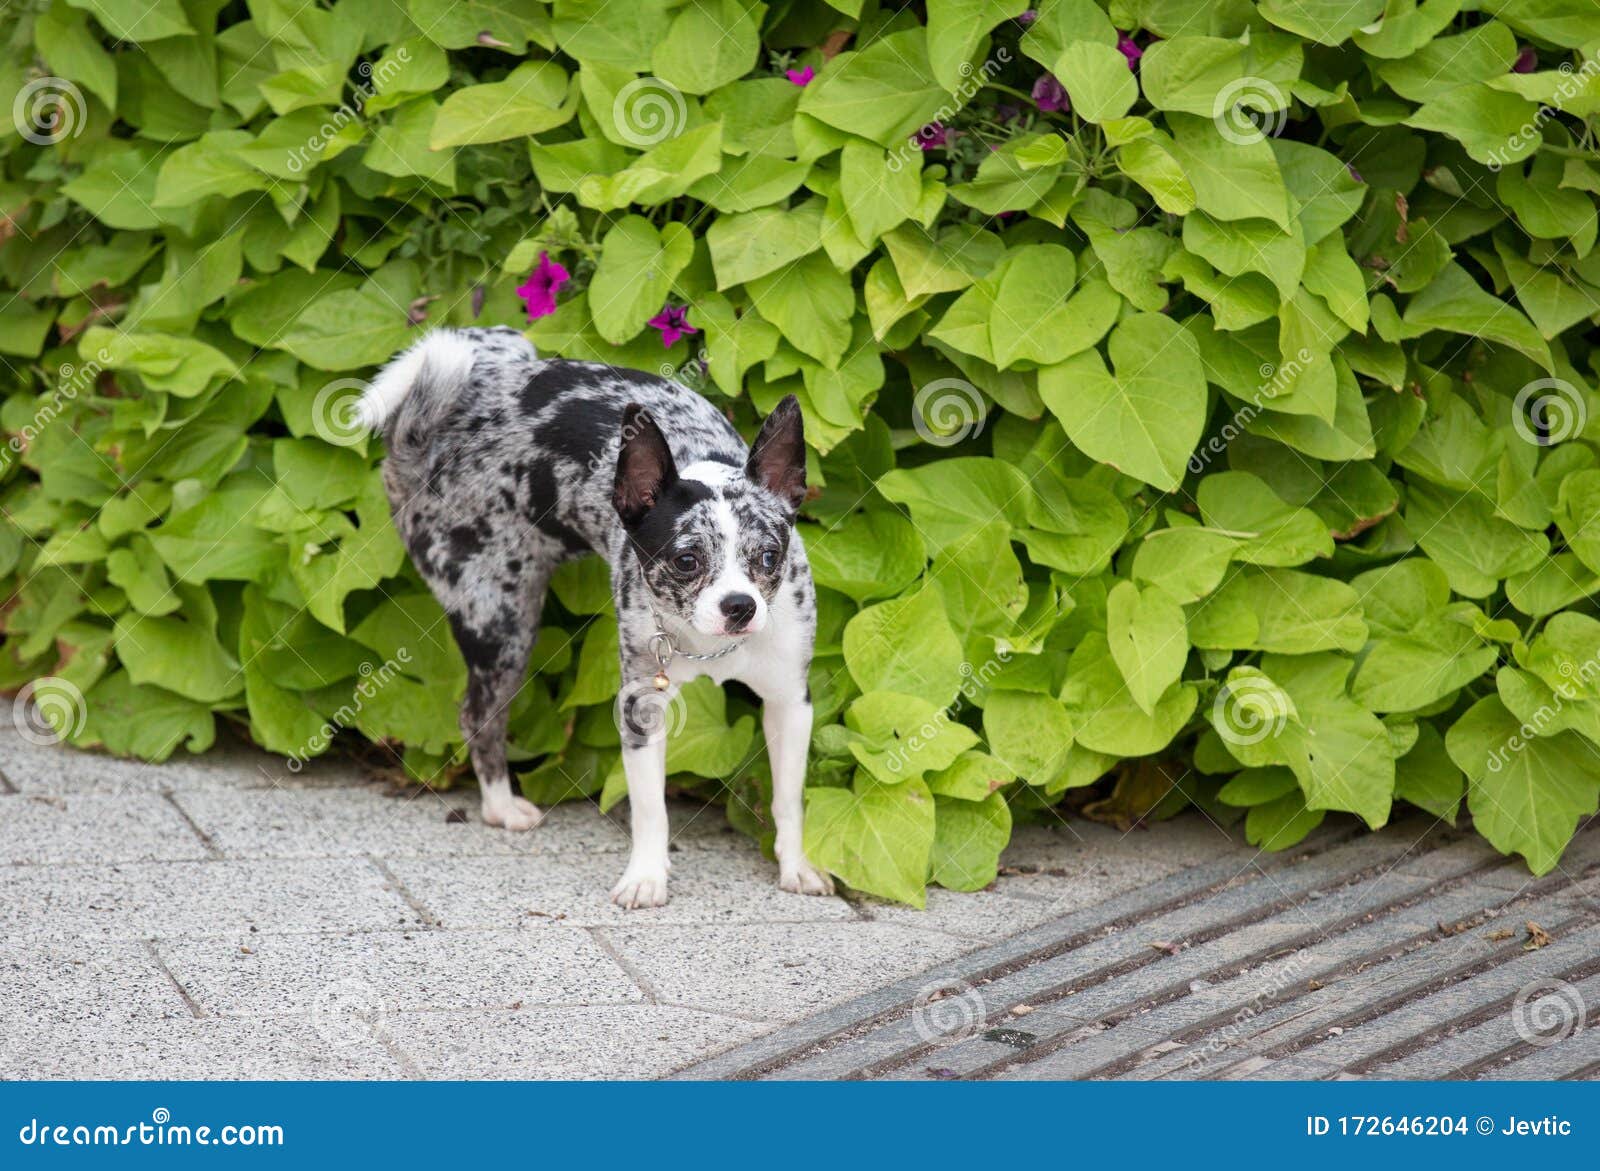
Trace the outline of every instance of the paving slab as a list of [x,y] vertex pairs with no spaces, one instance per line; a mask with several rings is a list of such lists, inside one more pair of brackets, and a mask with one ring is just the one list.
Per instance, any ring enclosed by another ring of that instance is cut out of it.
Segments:
[[123,1026],[109,1027],[99,1022],[22,1022],[6,1047],[0,1047],[0,1079],[181,1080],[307,1080],[396,1079],[414,1076],[414,1069],[381,1040],[357,1034],[331,1035],[304,1018],[186,1018],[163,1021],[160,1027],[133,1032]]
[[630,968],[662,1001],[780,1021],[826,1008],[878,986],[884,970],[914,972],[973,948],[976,944],[940,933],[891,924],[847,922],[704,926],[671,926],[604,929],[603,934]]
[[644,1000],[641,989],[600,942],[583,929],[540,921],[513,930],[381,932],[304,935],[241,935],[229,938],[162,942],[155,947],[170,973],[204,1014],[260,1017],[309,1014],[342,998],[368,1002],[384,1013],[502,1009],[544,1003],[630,1003]]
[[770,1025],[673,1006],[601,1006],[561,1009],[535,1008],[493,1013],[416,1013],[392,1017],[383,1023],[387,1035],[424,1077],[463,1079],[500,1078],[553,1079],[653,1079],[703,1056],[768,1030]]
[[[598,1077],[973,1076],[1283,1077],[1454,1070],[1462,1076],[1594,1077],[1594,1020],[1561,1049],[1525,1049],[1504,1016],[1518,987],[1552,973],[1592,992],[1595,931],[1600,929],[1600,831],[1580,835],[1556,872],[1537,880],[1469,834],[1417,817],[1373,835],[1338,817],[1286,853],[1265,856],[1197,813],[1129,832],[1077,820],[1020,827],[991,888],[968,894],[934,890],[922,912],[853,893],[814,899],[780,891],[775,866],[714,807],[672,800],[672,900],[667,907],[625,913],[607,899],[628,850],[626,806],[603,816],[591,801],[556,807],[536,832],[515,835],[481,825],[471,787],[438,794],[375,781],[350,762],[324,761],[298,775],[241,742],[155,767],[26,743],[0,726],[0,1077]],[[953,1039],[914,1028],[918,1006],[932,1020],[971,1015],[971,1030]],[[1517,933],[1528,919],[1549,927],[1553,943],[1526,954]],[[1181,1059],[1202,1049],[1214,1056],[1197,1067]]]
[[6,894],[0,901],[0,939],[136,939],[227,934],[255,927],[262,931],[319,931],[419,926],[422,917],[376,866],[362,859],[297,861],[225,861],[12,867],[0,875]]
[[390,869],[448,928],[498,927],[513,924],[532,914],[557,917],[570,926],[841,921],[857,921],[859,916],[844,898],[806,896],[780,890],[776,864],[766,861],[752,846],[747,851],[685,851],[672,855],[671,899],[665,907],[626,911],[610,903],[608,895],[626,860],[618,853],[578,860],[566,855],[463,858],[396,858],[386,861]]
[[157,790],[119,793],[74,793],[58,796],[39,793],[0,795],[0,865],[33,864],[201,860],[215,853],[167,796]]

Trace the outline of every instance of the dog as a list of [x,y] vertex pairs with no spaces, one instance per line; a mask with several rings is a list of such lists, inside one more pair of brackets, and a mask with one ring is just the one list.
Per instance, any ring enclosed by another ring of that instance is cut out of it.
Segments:
[[413,562],[442,605],[468,670],[460,723],[481,789],[483,821],[510,830],[530,830],[542,820],[540,808],[513,791],[506,753],[507,711],[523,682],[552,574],[562,562],[594,551],[609,563],[617,619],[622,683],[616,709],[630,804],[631,854],[611,899],[624,908],[661,906],[668,900],[669,844],[665,804],[666,712],[680,685],[702,675],[742,681],[761,698],[770,761],[780,887],[813,896],[832,893],[831,878],[807,859],[802,842],[803,792],[813,715],[808,679],[816,628],[815,588],[795,520],[806,491],[803,421],[793,395],[772,410],[751,447],[706,398],[667,378],[597,363],[540,358],[532,344],[513,328],[473,328],[432,330],[385,365],[357,402],[357,419],[387,442],[382,474],[395,523]]

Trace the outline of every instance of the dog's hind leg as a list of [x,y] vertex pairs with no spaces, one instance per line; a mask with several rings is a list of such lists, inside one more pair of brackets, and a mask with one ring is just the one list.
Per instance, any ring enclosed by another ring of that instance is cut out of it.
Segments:
[[472,588],[438,592],[467,665],[468,681],[460,716],[460,724],[481,789],[483,821],[487,824],[513,830],[529,830],[542,821],[541,809],[514,791],[507,761],[506,737],[510,706],[523,683],[530,653],[537,637],[544,596],[552,567],[537,563],[530,571],[527,557],[519,565],[520,573],[511,572],[503,562],[474,581],[470,565],[460,577],[462,587],[472,582]]

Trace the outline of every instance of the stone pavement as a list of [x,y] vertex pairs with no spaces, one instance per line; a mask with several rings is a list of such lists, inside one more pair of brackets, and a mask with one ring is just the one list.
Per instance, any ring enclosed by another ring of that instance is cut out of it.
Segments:
[[242,744],[156,767],[26,743],[5,722],[0,740],[0,1078],[1305,1077],[1594,1077],[1600,1073],[1600,823],[1581,833],[1557,871],[1539,881],[1468,833],[1413,819],[1368,835],[1343,818],[1286,854],[1262,856],[1195,813],[1127,835],[1084,821],[1019,830],[995,887],[972,895],[932,890],[926,912],[857,897],[808,898],[778,891],[775,868],[713,808],[675,804],[673,901],[665,908],[624,912],[607,902],[627,849],[626,823],[584,803],[559,807],[530,835],[482,827],[473,792],[402,791],[341,764],[318,765],[299,776]]
[[294,777],[280,761],[240,744],[154,766],[27,743],[0,720],[0,1078],[655,1078],[1056,917],[1223,858],[1244,866],[1255,854],[1196,816],[1127,836],[1092,822],[1020,831],[1010,856],[1025,870],[976,895],[932,891],[926,912],[864,899],[810,898],[779,891],[774,867],[713,808],[675,804],[673,899],[665,908],[624,912],[607,902],[627,848],[626,822],[584,804],[556,807],[537,831],[516,835],[480,825],[474,792],[402,792],[347,765],[317,765]]

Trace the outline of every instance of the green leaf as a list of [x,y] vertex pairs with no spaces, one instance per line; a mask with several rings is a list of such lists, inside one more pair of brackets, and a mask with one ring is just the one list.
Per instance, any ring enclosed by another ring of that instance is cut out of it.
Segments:
[[1385,11],[1384,0],[1261,0],[1258,11],[1272,24],[1324,45],[1338,45],[1358,30],[1376,23]]
[[1127,61],[1115,48],[1093,41],[1079,40],[1068,44],[1056,62],[1053,71],[1067,89],[1075,113],[1092,122],[1101,123],[1120,118],[1127,113],[1138,96],[1138,87]]
[[1185,613],[1179,604],[1156,585],[1141,589],[1129,581],[1119,582],[1107,596],[1107,637],[1111,654],[1134,701],[1148,715],[1153,714],[1161,698],[1180,677],[1189,655]]
[[963,660],[961,645],[948,620],[938,588],[929,583],[910,596],[865,607],[844,626],[844,655],[851,675],[863,692],[878,690],[904,693],[942,707],[954,700],[962,680],[960,670]]
[[1450,757],[1468,778],[1468,803],[1476,828],[1501,852],[1522,854],[1535,874],[1544,874],[1554,868],[1582,818],[1596,812],[1600,783],[1592,766],[1593,752],[1580,736],[1571,732],[1528,736],[1497,697],[1482,698],[1450,728],[1444,740]]
[[1013,773],[1030,785],[1046,785],[1063,771],[1073,739],[1072,721],[1065,707],[1052,696],[1010,691],[995,691],[987,699],[983,713],[984,733],[991,753]]
[[1194,338],[1169,318],[1143,312],[1126,318],[1112,331],[1108,344],[1114,375],[1095,351],[1088,351],[1040,372],[1040,394],[1079,450],[1166,491],[1178,487],[1190,456],[1200,439],[1206,410],[1205,377]]
[[925,905],[925,884],[936,831],[935,801],[924,782],[912,781],[892,786],[870,785],[861,793],[844,789],[820,788],[808,789],[804,848],[810,860],[838,877],[853,888],[920,907]]
[[429,148],[436,150],[539,134],[567,122],[575,110],[575,105],[566,101],[569,80],[561,67],[550,61],[528,61],[516,68],[504,81],[465,87],[451,92],[436,114],[429,136]]
[[615,345],[631,340],[654,314],[659,312],[672,294],[675,280],[688,264],[694,249],[692,236],[682,224],[668,223],[658,232],[644,217],[633,215],[619,220],[606,235],[589,291],[589,303],[597,332]]
[[994,793],[980,803],[940,796],[935,798],[936,814],[934,843],[931,850],[929,879],[948,889],[960,891],[978,891],[987,887],[997,876],[1000,854],[1010,839],[1012,824],[1011,812],[1002,794]]
[[812,82],[806,86],[799,102],[799,113],[855,135],[868,138],[884,147],[908,149],[907,139],[921,127],[934,119],[943,104],[951,99],[947,91],[934,77],[925,30],[914,28],[879,37],[863,50],[840,53],[821,68]]
[[838,590],[859,602],[900,594],[922,571],[928,560],[921,536],[908,520],[894,511],[876,510],[853,515],[814,534],[806,533],[806,552],[818,585]]

